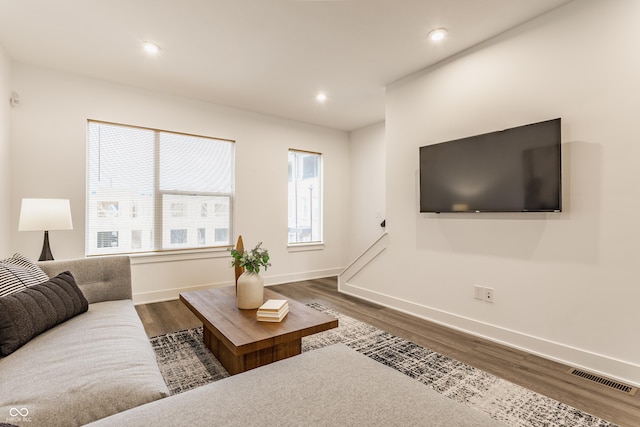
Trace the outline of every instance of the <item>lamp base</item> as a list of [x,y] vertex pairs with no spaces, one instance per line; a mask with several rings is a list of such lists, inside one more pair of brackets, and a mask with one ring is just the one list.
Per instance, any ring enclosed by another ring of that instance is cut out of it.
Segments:
[[43,261],[54,260],[50,247],[49,242],[48,231],[44,231],[44,239],[42,251],[40,255],[39,261]]

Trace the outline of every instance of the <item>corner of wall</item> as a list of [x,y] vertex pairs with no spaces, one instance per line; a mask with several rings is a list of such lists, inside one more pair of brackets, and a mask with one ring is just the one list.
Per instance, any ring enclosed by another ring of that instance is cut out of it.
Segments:
[[[0,43],[0,235],[6,236],[10,236],[11,220],[11,208],[10,197],[11,193],[10,156],[11,152],[10,145],[10,108],[9,100],[11,92],[11,62],[9,56]],[[9,238],[4,239],[0,239],[0,258],[9,254],[11,243]]]
[[349,214],[348,227],[349,233],[346,240],[348,246],[347,250],[348,262],[353,260],[378,238],[385,231],[380,225],[385,217],[385,195],[386,191],[385,176],[386,151],[385,146],[385,122],[382,121],[354,131],[349,134],[349,159],[350,181]]

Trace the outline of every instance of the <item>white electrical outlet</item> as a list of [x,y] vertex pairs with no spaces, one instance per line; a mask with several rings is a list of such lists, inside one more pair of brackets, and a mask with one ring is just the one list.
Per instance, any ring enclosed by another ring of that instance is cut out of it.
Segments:
[[474,295],[475,299],[482,300],[484,299],[484,287],[476,285],[474,287]]
[[484,290],[484,301],[493,303],[494,297],[494,293],[493,295],[494,289],[492,288],[485,287]]

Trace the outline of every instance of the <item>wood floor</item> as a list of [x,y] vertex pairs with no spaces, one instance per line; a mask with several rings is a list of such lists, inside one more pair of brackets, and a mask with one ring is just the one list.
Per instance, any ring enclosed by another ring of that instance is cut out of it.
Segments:
[[[315,302],[431,349],[447,356],[468,364],[579,409],[625,427],[640,427],[640,390],[635,396],[568,374],[568,366],[551,361],[444,327],[400,312],[338,293],[336,277],[271,286],[270,289],[303,303]],[[149,337],[202,325],[197,319],[179,300],[136,306]]]

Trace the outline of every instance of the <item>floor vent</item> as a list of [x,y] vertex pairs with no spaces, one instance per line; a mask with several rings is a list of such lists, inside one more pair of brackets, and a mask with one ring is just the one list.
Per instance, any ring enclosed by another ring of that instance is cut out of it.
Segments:
[[632,396],[636,394],[637,388],[602,376],[598,375],[574,368],[571,368],[568,373],[600,384],[608,387],[614,389],[621,391]]

